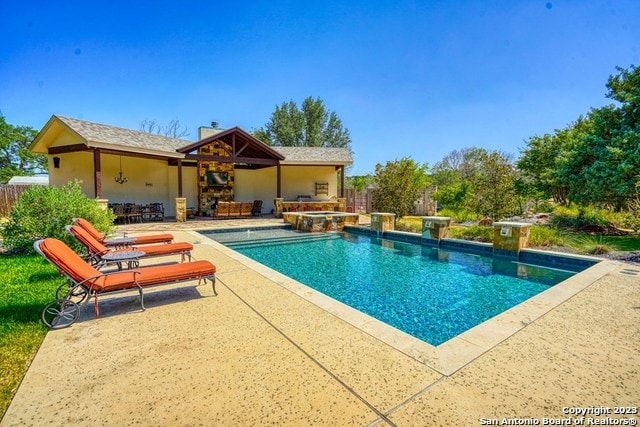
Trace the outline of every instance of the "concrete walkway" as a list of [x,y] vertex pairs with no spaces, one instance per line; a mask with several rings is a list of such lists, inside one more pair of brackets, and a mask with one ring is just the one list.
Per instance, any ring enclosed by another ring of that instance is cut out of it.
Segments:
[[[558,305],[545,306],[551,295],[538,300],[536,317],[520,324],[513,332],[500,336],[502,329],[478,329],[474,335],[485,335],[486,348],[453,364],[465,346],[431,348],[450,363],[445,368],[387,337],[384,326],[329,307],[314,292],[255,264],[189,229],[228,226],[233,223],[204,221],[184,224],[164,223],[127,227],[133,232],[172,230],[177,240],[195,243],[195,259],[209,259],[218,266],[218,296],[214,296],[210,284],[199,286],[192,282],[146,290],[145,295],[147,310],[141,313],[135,293],[118,294],[101,299],[101,319],[93,319],[91,304],[84,307],[81,320],[68,329],[49,332],[0,425],[4,426],[25,425],[149,425],[160,426],[193,425],[239,426],[274,425],[298,426],[387,425],[409,426],[485,425],[508,418],[537,419],[542,426],[544,418],[580,418],[563,408],[609,407],[613,413],[590,417],[601,421],[606,417],[640,418],[636,415],[614,415],[613,407],[638,407],[640,392],[640,267],[605,261],[593,272],[582,276],[583,287],[574,294],[566,294]],[[270,219],[253,221],[281,223]]]

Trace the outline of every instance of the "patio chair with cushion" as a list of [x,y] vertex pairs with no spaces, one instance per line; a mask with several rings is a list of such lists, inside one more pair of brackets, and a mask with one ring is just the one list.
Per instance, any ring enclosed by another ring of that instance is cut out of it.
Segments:
[[123,238],[107,239],[105,234],[100,233],[88,220],[81,218],[74,218],[73,223],[86,231],[98,241],[107,247],[114,246],[119,247],[131,245],[138,245],[160,243],[169,243],[173,241],[174,237],[172,234],[166,233],[150,235],[136,236],[124,236]]
[[177,254],[181,255],[181,262],[184,262],[186,256],[191,261],[191,252],[193,245],[186,242],[141,246],[130,246],[123,248],[116,249],[107,247],[96,240],[86,231],[82,228],[76,225],[66,226],[66,230],[83,244],[87,248],[89,261],[90,263],[98,268],[111,263],[117,263],[120,268],[122,262],[137,262],[138,258],[147,257],[172,255]]
[[215,288],[215,277],[216,267],[211,262],[204,260],[187,263],[144,267],[133,270],[116,271],[109,273],[100,272],[92,266],[88,264],[63,242],[52,238],[45,238],[34,243],[34,249],[48,261],[55,266],[62,275],[66,277],[67,282],[59,287],[56,292],[56,300],[46,305],[41,315],[42,322],[50,328],[55,329],[69,326],[77,320],[80,313],[79,306],[94,297],[94,317],[99,318],[99,295],[119,291],[135,290],[139,291],[141,309],[145,310],[143,295],[143,288],[151,286],[194,280],[198,279],[198,285],[207,279],[211,279],[214,295],[218,295]]
[[253,206],[251,202],[241,202],[240,216],[244,217],[248,217],[251,216],[252,210],[252,206]]

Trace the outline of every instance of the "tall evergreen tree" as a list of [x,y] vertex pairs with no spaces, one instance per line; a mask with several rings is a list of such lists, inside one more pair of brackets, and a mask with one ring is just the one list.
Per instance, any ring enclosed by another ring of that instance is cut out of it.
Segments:
[[348,129],[344,128],[340,119],[334,111],[327,111],[322,100],[318,98],[307,97],[303,102],[301,108],[292,100],[275,107],[270,120],[265,126],[252,132],[255,137],[269,145],[278,146],[339,147],[350,148],[351,140]]

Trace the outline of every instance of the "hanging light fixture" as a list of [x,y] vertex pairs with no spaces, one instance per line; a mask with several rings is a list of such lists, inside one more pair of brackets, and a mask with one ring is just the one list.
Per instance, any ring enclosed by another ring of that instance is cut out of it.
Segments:
[[122,184],[126,183],[128,180],[124,175],[123,177],[122,168],[122,158],[120,155],[120,170],[118,176],[115,177],[115,182]]

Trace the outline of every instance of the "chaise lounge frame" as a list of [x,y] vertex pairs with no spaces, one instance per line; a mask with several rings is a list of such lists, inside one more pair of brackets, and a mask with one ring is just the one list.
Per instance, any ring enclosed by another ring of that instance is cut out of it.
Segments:
[[132,270],[117,271],[106,273],[99,271],[87,263],[62,241],[51,238],[46,238],[35,241],[33,246],[36,252],[56,267],[59,272],[67,279],[67,283],[60,286],[56,292],[56,299],[46,305],[41,314],[41,319],[45,325],[51,329],[58,329],[70,326],[80,317],[80,306],[94,298],[94,313],[96,320],[99,316],[99,295],[134,290],[139,291],[141,310],[145,310],[143,288],[195,280],[198,279],[198,286],[207,279],[211,280],[213,293],[217,296],[215,275],[216,271],[215,265],[208,261],[204,260],[178,264],[142,267]]
[[117,249],[108,247],[98,241],[88,232],[83,228],[76,225],[69,225],[65,227],[66,231],[84,245],[88,252],[88,260],[99,269],[110,262],[105,259],[105,255],[112,254],[121,254],[125,255],[134,251],[138,251],[141,257],[148,258],[146,257],[165,256],[179,254],[181,257],[181,262],[185,262],[185,256],[191,262],[191,252],[193,245],[186,242],[181,242],[155,245],[139,246],[129,246]]

